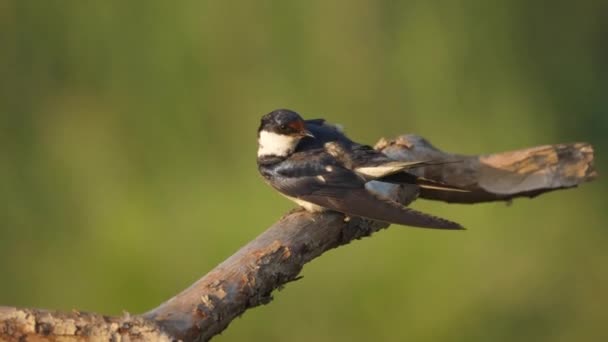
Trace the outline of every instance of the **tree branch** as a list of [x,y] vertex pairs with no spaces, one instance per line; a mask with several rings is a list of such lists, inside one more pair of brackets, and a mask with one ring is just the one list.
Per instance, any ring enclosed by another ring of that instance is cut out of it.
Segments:
[[[303,266],[326,251],[369,235],[388,226],[384,223],[355,218],[345,222],[343,215],[336,213],[311,214],[300,210],[294,210],[191,286],[155,309],[138,316],[111,317],[79,312],[63,313],[40,310],[0,307],[0,340],[19,341],[35,338],[78,340],[89,337],[107,340],[119,340],[122,336],[133,340],[208,340],[225,329],[233,319],[241,315],[249,308],[270,302],[273,291],[296,279]],[[595,178],[592,147],[585,143],[551,145],[483,156],[463,156],[440,151],[419,136],[405,135],[393,141],[381,140],[376,147],[393,158],[403,160],[432,160],[455,161],[420,168],[413,171],[428,178],[468,189],[468,193],[454,192],[449,194],[419,189],[415,186],[390,185],[384,189],[385,194],[407,204],[417,196],[428,199],[462,203],[473,203],[498,200],[509,200],[522,196],[533,197],[545,192],[572,187]]]
[[471,192],[450,192],[422,189],[419,197],[432,200],[440,200],[453,203],[476,203],[501,200],[506,201],[519,197],[534,197],[543,193],[555,190],[575,187],[584,182],[593,180],[597,175],[593,165],[594,159],[593,147],[587,143],[581,143],[546,145],[513,151],[487,155],[471,156],[443,152],[432,145],[425,139],[416,135],[403,135],[392,141],[381,139],[375,147],[394,159],[401,160],[441,160],[454,162],[421,168],[411,171],[417,175],[466,189]]

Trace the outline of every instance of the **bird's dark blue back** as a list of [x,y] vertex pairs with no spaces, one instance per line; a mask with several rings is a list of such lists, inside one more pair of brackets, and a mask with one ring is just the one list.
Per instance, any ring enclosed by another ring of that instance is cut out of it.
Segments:
[[323,119],[314,119],[312,120],[305,120],[307,130],[308,130],[316,137],[314,138],[307,137],[301,140],[297,147],[296,151],[302,151],[320,148],[324,147],[325,143],[330,142],[339,142],[345,147],[351,148],[352,146],[359,145],[348,138],[336,127],[329,124],[325,124]]

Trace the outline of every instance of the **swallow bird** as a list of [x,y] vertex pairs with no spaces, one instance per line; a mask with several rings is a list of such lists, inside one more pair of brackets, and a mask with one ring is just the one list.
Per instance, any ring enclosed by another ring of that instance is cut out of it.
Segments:
[[284,109],[273,111],[262,117],[258,133],[258,146],[257,157],[258,169],[265,181],[282,194],[310,212],[329,210],[337,211],[350,216],[358,216],[386,222],[416,227],[446,229],[463,229],[459,224],[408,208],[369,189],[370,182],[380,182],[410,184],[440,188],[450,191],[460,190],[418,177],[405,171],[409,168],[429,164],[429,161],[410,162],[396,161],[368,146],[357,143],[348,138],[338,127],[328,124],[322,119],[304,120],[295,112]]

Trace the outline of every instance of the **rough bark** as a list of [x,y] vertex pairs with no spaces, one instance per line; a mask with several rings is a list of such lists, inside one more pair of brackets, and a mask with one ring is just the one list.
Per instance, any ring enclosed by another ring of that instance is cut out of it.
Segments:
[[102,341],[119,341],[123,340],[142,341],[170,341],[174,339],[160,329],[161,327],[152,322],[139,317],[126,314],[121,317],[110,317],[92,313],[84,313],[76,311],[68,312],[59,312],[36,309],[21,309],[9,307],[0,307],[0,341]]
[[[389,225],[356,218],[345,221],[344,216],[337,213],[312,214],[296,210],[285,216],[259,236],[188,288],[151,311],[138,316],[109,317],[96,314],[75,312],[63,313],[40,310],[0,307],[0,341],[37,341],[44,340],[79,341],[88,339],[118,341],[123,340],[208,340],[225,329],[233,319],[241,315],[249,308],[270,302],[273,291],[296,279],[305,264],[328,250],[369,235]],[[428,178],[466,189],[471,192],[444,193],[428,190],[421,190],[414,186],[389,186],[383,191],[404,203],[408,203],[417,196],[428,199],[462,203],[472,203],[511,199],[522,196],[533,197],[545,192],[576,186],[595,177],[592,146],[585,143],[551,145],[483,156],[465,156],[442,152],[420,137],[412,135],[404,135],[392,141],[381,140],[376,147],[397,160],[442,160],[440,164],[414,169],[416,173]]]

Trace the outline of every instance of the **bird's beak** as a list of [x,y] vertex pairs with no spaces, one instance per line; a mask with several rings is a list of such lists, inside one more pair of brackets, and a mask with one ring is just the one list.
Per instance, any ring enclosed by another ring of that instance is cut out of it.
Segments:
[[307,137],[314,138],[316,137],[309,131],[305,129],[300,132],[300,133],[303,137]]

